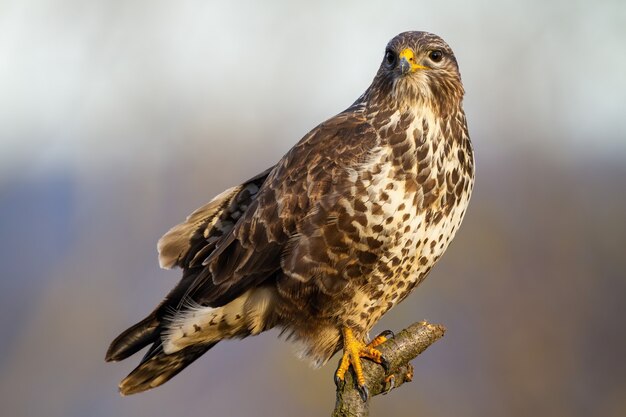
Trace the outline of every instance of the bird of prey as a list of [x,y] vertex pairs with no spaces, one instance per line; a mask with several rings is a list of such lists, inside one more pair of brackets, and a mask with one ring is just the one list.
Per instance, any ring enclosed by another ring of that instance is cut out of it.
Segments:
[[272,167],[239,185],[229,188],[167,232],[157,243],[161,268],[181,267],[183,277],[152,313],[117,337],[107,350],[106,361],[119,361],[150,345],[140,364],[118,385],[123,395],[140,392],[163,384],[222,340],[244,338],[274,328],[302,346],[302,355],[320,367],[342,348],[344,353],[334,379],[340,382],[351,367],[363,398],[368,393],[361,367],[361,357],[385,364],[376,346],[384,338],[376,338],[370,343],[368,333],[381,316],[407,296],[421,282],[444,253],[459,228],[469,202],[474,180],[474,160],[462,104],[464,92],[456,59],[450,47],[438,36],[427,32],[404,32],[393,38],[386,47],[382,62],[370,86],[349,108],[312,129]]

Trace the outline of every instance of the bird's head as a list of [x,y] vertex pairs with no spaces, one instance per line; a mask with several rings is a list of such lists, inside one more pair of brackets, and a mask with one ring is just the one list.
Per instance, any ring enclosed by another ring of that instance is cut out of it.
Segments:
[[411,107],[419,105],[425,105],[430,106],[442,113],[449,113],[460,105],[464,92],[456,59],[450,47],[439,36],[425,32],[412,31],[402,33],[393,38],[387,45],[381,65],[372,85],[377,95],[376,99],[385,101],[392,100],[396,105]]

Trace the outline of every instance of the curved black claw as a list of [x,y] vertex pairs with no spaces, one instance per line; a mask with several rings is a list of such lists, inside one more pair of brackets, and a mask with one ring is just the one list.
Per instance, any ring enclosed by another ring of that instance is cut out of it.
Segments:
[[345,384],[345,380],[344,380],[340,378],[336,375],[334,377],[334,381],[336,386],[338,389],[342,389],[343,388]]
[[389,330],[385,330],[378,335],[379,336],[383,336],[387,338],[388,339],[393,338],[395,337],[395,333],[393,331]]
[[388,371],[389,373],[390,368],[390,364],[388,360],[383,356],[381,354],[381,361],[380,363],[383,368],[387,374]]
[[345,380],[341,378],[337,375],[338,371],[341,366],[341,361],[338,365],[337,369],[335,371],[334,376],[334,380],[335,384],[338,389],[342,389],[345,384]]
[[[392,375],[390,375],[385,379],[386,385],[384,390],[381,394],[385,395],[390,392],[394,387],[395,389],[395,377],[392,373]],[[387,384],[388,382],[388,386]]]
[[366,385],[359,385],[357,382],[357,389],[361,397],[361,399],[366,403],[369,397],[369,391]]

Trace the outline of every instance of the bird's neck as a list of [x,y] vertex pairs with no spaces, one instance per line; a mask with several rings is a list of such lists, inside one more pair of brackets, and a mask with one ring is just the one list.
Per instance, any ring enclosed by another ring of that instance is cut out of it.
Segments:
[[406,77],[393,80],[387,77],[377,77],[355,104],[359,103],[368,108],[368,112],[376,112],[380,111],[403,114],[434,113],[436,120],[444,120],[455,117],[462,109],[462,101],[464,94],[464,90],[460,81],[453,78],[440,79],[436,82],[423,77]]

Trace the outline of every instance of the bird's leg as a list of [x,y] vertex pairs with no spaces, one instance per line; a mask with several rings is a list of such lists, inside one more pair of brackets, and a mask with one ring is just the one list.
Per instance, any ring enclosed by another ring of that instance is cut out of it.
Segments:
[[380,351],[374,348],[387,340],[383,334],[376,338],[368,345],[358,340],[354,335],[351,329],[346,327],[342,329],[343,339],[343,348],[344,352],[338,368],[335,375],[335,381],[338,385],[343,383],[348,368],[352,365],[354,372],[358,389],[363,401],[367,400],[369,393],[365,384],[365,380],[362,368],[361,358],[366,358],[383,365],[386,369],[387,362],[383,357]]

